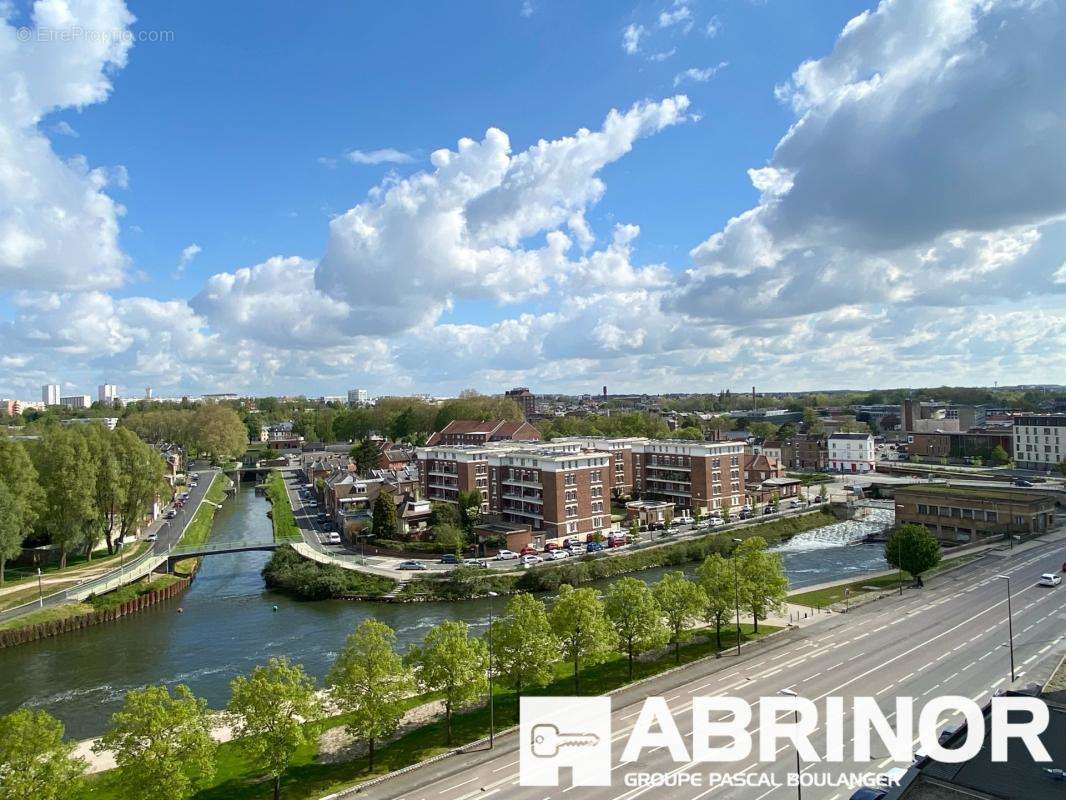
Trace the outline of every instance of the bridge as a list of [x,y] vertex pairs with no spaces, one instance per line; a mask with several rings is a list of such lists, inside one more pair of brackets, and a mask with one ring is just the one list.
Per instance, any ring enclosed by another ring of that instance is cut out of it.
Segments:
[[188,558],[202,557],[210,555],[257,551],[271,551],[290,543],[286,542],[264,542],[251,544],[243,543],[214,543],[197,546],[170,549],[166,554],[166,560],[170,563]]

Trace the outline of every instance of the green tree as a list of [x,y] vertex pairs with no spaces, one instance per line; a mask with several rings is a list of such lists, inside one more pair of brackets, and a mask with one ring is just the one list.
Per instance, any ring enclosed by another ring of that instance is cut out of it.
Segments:
[[249,676],[239,676],[231,682],[231,697],[228,707],[239,743],[254,763],[273,778],[274,800],[279,800],[281,793],[281,778],[300,748],[315,740],[315,729],[307,723],[320,718],[321,710],[313,681],[299,664],[291,664],[287,658],[271,658],[266,666],[257,666]]
[[782,609],[787,596],[788,582],[780,555],[768,552],[766,540],[756,536],[745,539],[737,547],[733,557],[738,559],[742,603],[752,614],[754,631],[758,633],[758,621]]
[[21,443],[0,438],[0,481],[6,488],[6,497],[0,500],[1,515],[4,519],[0,520],[0,587],[4,582],[4,570],[7,560],[18,555],[37,517],[45,496],[38,482],[38,475],[32,461]]
[[446,743],[452,745],[452,717],[455,709],[483,695],[487,689],[488,652],[484,642],[470,637],[466,623],[449,619],[437,625],[428,632],[422,646],[414,649],[411,654],[411,661],[416,666],[419,683],[427,690],[438,692],[442,695],[445,707]]
[[193,695],[187,686],[178,684],[172,694],[166,686],[152,686],[128,691],[122,709],[112,715],[110,728],[94,746],[96,752],[113,751],[117,764],[125,770],[128,777],[123,783],[123,791],[127,796],[155,800],[183,800],[205,785],[214,773],[214,758],[217,746],[211,735],[211,722],[206,701]]
[[457,555],[461,553],[466,543],[466,535],[460,527],[452,524],[445,524],[437,526],[434,530],[434,538],[437,543],[442,549],[455,552]]
[[353,446],[349,452],[349,456],[356,467],[357,474],[362,475],[367,475],[372,470],[377,468],[380,462],[381,452],[377,444],[372,440],[365,438],[357,444]]
[[506,614],[494,622],[491,627],[490,640],[494,674],[498,675],[503,685],[514,689],[516,696],[521,695],[523,687],[546,685],[553,678],[553,665],[559,660],[561,643],[552,631],[544,602],[529,594],[521,593],[514,596],[508,605]]
[[707,604],[707,598],[700,585],[686,578],[681,571],[673,571],[665,574],[653,587],[654,597],[664,616],[670,633],[670,640],[674,646],[676,663],[680,662],[679,647],[687,629],[701,615]]
[[480,490],[458,491],[458,503],[461,526],[468,536],[472,535],[473,528],[477,523],[481,515],[482,496]]
[[[1066,458],[1065,460],[1060,461],[1057,467],[1060,474],[1066,477]],[[976,459],[975,460],[975,466],[979,466]]]
[[4,800],[74,800],[83,796],[83,784],[82,777],[87,766],[84,761],[72,757],[74,744],[64,740],[64,725],[46,712],[20,709],[0,718],[0,797]]
[[823,482],[820,486],[818,495],[820,502],[824,503],[828,496],[828,491],[826,486]]
[[920,581],[921,574],[936,566],[940,562],[942,554],[939,542],[923,525],[907,524],[899,526],[889,537],[884,546],[885,559],[891,566],[909,573],[915,581]]
[[715,626],[717,649],[722,649],[721,631],[723,623],[729,618],[734,608],[736,599],[736,575],[731,561],[716,552],[707,557],[697,569],[696,574],[707,598],[704,610],[704,618]]
[[240,458],[248,447],[248,432],[237,413],[230,407],[219,404],[204,404],[195,411],[192,420],[196,449],[206,454],[213,463],[219,463]]
[[564,656],[573,666],[574,692],[580,694],[580,670],[582,666],[601,663],[607,659],[614,649],[616,639],[614,629],[606,616],[603,604],[594,589],[588,587],[576,589],[568,585],[563,585],[549,615],[552,628],[561,641]]
[[728,498],[723,498],[720,506],[720,510],[722,517],[724,523],[729,523],[731,520],[731,504]]
[[121,466],[115,446],[114,434],[102,425],[88,425],[83,427],[87,445],[95,468],[96,478],[94,489],[94,502],[96,507],[98,523],[104,536],[109,555],[114,553],[113,535],[123,502],[127,484],[126,476],[122,474]]
[[805,432],[810,435],[822,435],[824,432],[824,425],[822,421],[818,416],[814,408],[808,407],[803,410],[803,419]]
[[87,543],[91,548],[97,514],[95,502],[95,469],[83,436],[67,428],[51,429],[37,444],[33,454],[45,496],[42,513],[37,521],[37,528],[48,536],[50,542],[59,548],[61,568],[65,568],[68,554],[74,549]]
[[433,502],[431,508],[430,526],[435,528],[437,525],[450,524],[458,526],[460,523],[458,508],[455,504],[444,502]]
[[165,479],[166,467],[165,462],[157,450],[140,439],[135,433],[125,428],[119,428],[114,431],[113,449],[119,464],[119,472],[123,485],[120,509],[120,539],[135,534],[158,496],[169,488]]
[[392,538],[398,531],[398,518],[395,500],[393,493],[381,490],[374,503],[372,515],[372,530],[375,536],[382,538]]
[[669,632],[663,621],[662,612],[649,586],[636,578],[624,577],[610,584],[605,595],[605,612],[613,627],[622,652],[626,655],[628,664],[628,678],[632,680],[635,655],[665,645],[669,637]]
[[334,663],[327,678],[332,698],[349,717],[346,729],[355,738],[366,740],[368,747],[368,769],[373,772],[375,743],[395,732],[403,715],[402,700],[410,694],[414,683],[412,676],[395,650],[395,633],[390,627],[374,619],[365,619],[348,638],[345,646]]
[[1006,450],[1000,445],[996,445],[992,450],[990,459],[993,466],[1003,466],[1010,463],[1010,456]]

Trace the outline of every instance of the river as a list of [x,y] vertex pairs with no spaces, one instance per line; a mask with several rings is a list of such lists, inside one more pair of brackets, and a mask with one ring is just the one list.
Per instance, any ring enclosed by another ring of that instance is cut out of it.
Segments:
[[[303,664],[317,679],[323,677],[346,636],[365,618],[373,616],[395,629],[401,648],[420,642],[427,629],[445,619],[462,619],[479,631],[487,624],[491,608],[500,611],[506,604],[506,598],[449,603],[391,604],[341,601],[299,602],[266,590],[259,572],[270,554],[253,552],[206,557],[195,581],[183,596],[119,621],[25,645],[0,650],[0,715],[22,706],[43,709],[64,721],[69,737],[82,738],[100,734],[128,689],[158,683],[172,686],[183,682],[215,708],[226,705],[230,680],[275,656],[286,656]],[[867,530],[859,523],[845,523],[799,535],[781,550],[792,586],[805,586],[885,568],[880,545],[843,545]],[[215,521],[212,542],[266,542],[272,537],[266,501],[247,486],[225,502]],[[666,570],[650,570],[639,575],[650,581]]]

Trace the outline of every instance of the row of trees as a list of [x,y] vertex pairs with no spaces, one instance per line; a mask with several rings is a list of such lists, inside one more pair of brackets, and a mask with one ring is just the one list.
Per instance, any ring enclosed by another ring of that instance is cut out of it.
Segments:
[[[673,571],[652,586],[630,577],[612,583],[603,597],[595,589],[564,586],[550,607],[530,594],[517,594],[483,637],[473,637],[464,622],[446,620],[429,630],[422,644],[401,656],[393,629],[375,619],[365,619],[347,640],[325,679],[330,704],[345,717],[347,733],[366,744],[369,767],[372,771],[376,746],[396,733],[410,699],[418,691],[435,693],[443,702],[446,742],[451,745],[453,713],[487,695],[489,676],[517,695],[555,681],[560,663],[571,668],[575,693],[579,693],[581,672],[620,653],[628,659],[630,679],[637,656],[671,644],[679,661],[681,644],[701,620],[713,625],[721,648],[721,629],[738,602],[758,621],[783,603],[785,583],[779,558],[766,552],[763,541],[753,537],[739,545],[730,559],[712,554],[697,570],[695,580]],[[129,797],[157,800],[183,800],[208,783],[215,773],[217,744],[211,729],[228,722],[246,758],[273,781],[275,799],[280,797],[282,777],[300,749],[314,743],[318,728],[309,724],[324,716],[324,700],[303,668],[284,659],[271,659],[269,663],[233,680],[226,712],[216,716],[185,686],[153,686],[127,692],[123,708],[112,716],[110,728],[95,747],[114,752],[117,764],[134,777],[124,788]],[[81,796],[84,763],[74,759],[60,723],[41,711],[20,710],[0,719],[0,784],[10,797],[54,800]]]
[[88,558],[101,539],[105,539],[109,554],[114,552],[115,540],[135,532],[159,495],[166,491],[165,463],[159,453],[131,431],[120,427],[111,432],[102,423],[48,428],[37,441],[24,442],[0,439],[0,586],[3,582],[6,562],[19,555],[26,543],[55,545],[59,551],[61,567],[65,567],[69,553],[83,549]]
[[204,404],[195,408],[187,409],[174,408],[150,410],[129,415],[121,421],[121,426],[131,430],[146,441],[154,443],[173,443],[182,447],[189,456],[204,454],[216,464],[237,459],[246,451],[249,441],[247,428],[236,411],[228,406],[219,404]]

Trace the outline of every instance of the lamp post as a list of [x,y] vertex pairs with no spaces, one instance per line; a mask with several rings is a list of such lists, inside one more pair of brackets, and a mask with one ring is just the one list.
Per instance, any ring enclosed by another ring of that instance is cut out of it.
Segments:
[[[797,744],[795,748],[796,764],[796,778],[797,800],[802,800],[801,773],[800,751]],[[797,693],[792,689],[786,688],[779,691],[780,695],[794,698],[798,697]],[[794,723],[798,730],[798,705],[794,705]]]
[[[737,637],[736,647],[738,658],[740,654],[741,644],[740,600],[739,593],[739,569],[738,560],[735,547],[732,556],[734,565],[735,587],[736,615]],[[743,540],[734,537],[732,541],[735,545],[739,545]]]
[[849,609],[849,601],[850,589],[846,586],[843,591],[844,592],[845,608],[845,613],[847,613]]
[[[490,600],[489,613],[489,625],[487,633],[488,647],[488,680],[489,702],[490,725],[489,738],[489,748],[493,750],[494,744],[494,702],[493,679],[492,631],[492,629],[495,619],[493,606]],[[498,597],[498,593],[490,591],[488,594],[492,598]]]
[[1005,580],[1007,588],[1007,613],[1009,640],[1010,666],[1012,683],[1016,680],[1013,641],[1012,612],[1011,607],[1010,577],[1006,575],[997,575],[996,578]]
[[902,596],[903,592],[902,571],[902,539],[898,531],[896,532],[897,541],[897,551],[898,573],[898,580],[899,596]]
[[39,566],[37,569],[38,584],[39,592],[39,607],[43,607],[43,597],[42,576],[42,572]]

